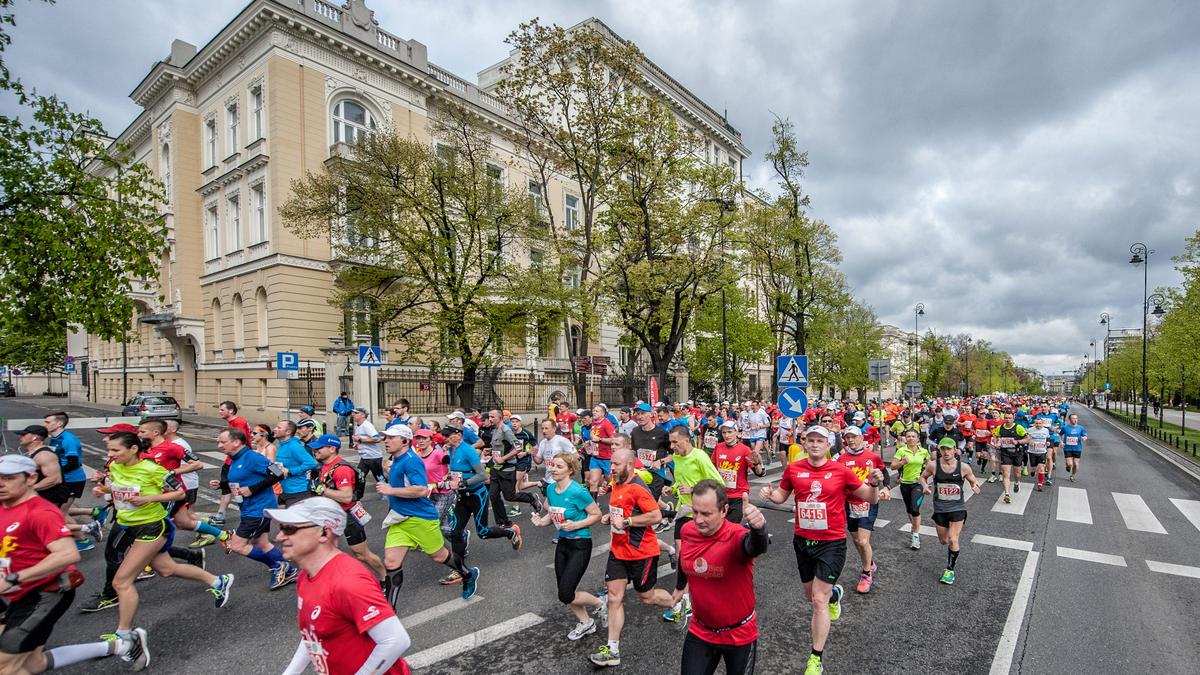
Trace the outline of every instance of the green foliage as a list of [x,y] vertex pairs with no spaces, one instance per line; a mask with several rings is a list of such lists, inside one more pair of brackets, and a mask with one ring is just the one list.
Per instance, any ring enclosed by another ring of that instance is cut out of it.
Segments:
[[[769,325],[763,320],[751,294],[747,290],[732,284],[725,292],[725,328],[728,356],[728,368],[731,390],[725,393],[739,399],[743,398],[740,386],[746,375],[747,366],[767,361],[774,341]],[[721,391],[722,360],[724,352],[722,338],[722,306],[720,293],[708,298],[698,309],[692,329],[692,337],[687,341],[694,346],[687,350],[685,356],[689,371],[689,382],[698,387],[708,386],[710,390],[720,395]]]

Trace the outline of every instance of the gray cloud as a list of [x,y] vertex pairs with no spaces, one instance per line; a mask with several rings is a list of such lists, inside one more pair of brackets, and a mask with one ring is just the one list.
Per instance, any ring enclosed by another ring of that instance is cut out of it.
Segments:
[[[1129,3],[787,2],[532,2],[494,3],[374,0],[381,26],[429,45],[432,60],[466,77],[506,56],[503,37],[521,21],[535,16],[564,25],[597,15],[719,111],[725,109],[755,155],[745,166],[754,186],[774,187],[764,163],[773,111],[792,120],[813,162],[807,184],[815,215],[839,232],[847,278],[887,323],[911,327],[913,303],[925,302],[928,314],[922,324],[943,332],[970,332],[1049,374],[1077,366],[1090,338],[1102,336],[1097,316],[1107,310],[1121,327],[1140,324],[1141,270],[1127,264],[1129,244],[1140,239],[1159,251],[1152,261],[1150,287],[1178,282],[1169,260],[1200,223],[1200,146],[1195,141],[1194,121],[1200,117],[1200,5],[1186,1]],[[23,78],[97,114],[115,134],[138,112],[126,96],[177,36],[202,45],[245,5],[239,0],[118,1],[18,5],[15,43],[5,58]]]

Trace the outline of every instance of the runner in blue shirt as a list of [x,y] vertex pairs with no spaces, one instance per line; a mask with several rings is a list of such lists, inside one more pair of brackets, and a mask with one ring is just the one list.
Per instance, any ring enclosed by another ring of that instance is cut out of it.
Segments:
[[1071,413],[1068,417],[1068,424],[1062,428],[1062,438],[1066,468],[1070,473],[1070,481],[1075,482],[1084,445],[1087,438],[1086,428],[1078,424],[1078,416]]
[[282,420],[275,426],[274,431],[277,442],[276,461],[285,469],[285,476],[281,483],[281,493],[280,502],[284,507],[313,495],[309,489],[309,472],[315,469],[319,469],[320,465],[304,447],[303,443],[296,437],[297,425],[289,420]]
[[383,524],[387,527],[384,562],[385,569],[384,592],[392,607],[396,607],[403,580],[402,566],[409,549],[418,549],[430,556],[433,561],[445,565],[470,583],[464,583],[463,599],[468,599],[474,594],[479,573],[478,568],[465,568],[463,557],[448,550],[440,529],[440,517],[436,507],[429,498],[431,487],[428,483],[425,464],[412,448],[413,431],[406,425],[400,425],[383,431],[385,448],[392,459],[387,484],[376,483],[377,493],[387,497],[390,511]]
[[[82,466],[82,446],[77,437],[65,428],[70,421],[68,413],[59,411],[50,413],[44,417],[43,423],[49,433],[47,443],[59,458],[62,476],[62,489],[66,494],[66,502],[59,508],[70,524],[77,522],[70,516],[76,499],[81,497],[86,485],[87,476]],[[77,550],[84,551],[95,548],[95,543],[80,530],[73,535],[76,539]]]
[[[508,538],[514,549],[519,550],[523,542],[517,529],[509,527],[488,527],[488,498],[487,475],[477,450],[462,441],[462,428],[448,424],[443,433],[447,441],[447,447],[452,447],[447,487],[458,491],[452,519],[454,524],[451,535],[451,548],[458,557],[465,560],[469,541],[467,527],[473,520],[476,534],[480,539]],[[464,583],[464,596],[473,595],[478,578],[477,568],[472,568],[473,575],[461,579]],[[450,578],[442,580],[453,584],[457,579]]]

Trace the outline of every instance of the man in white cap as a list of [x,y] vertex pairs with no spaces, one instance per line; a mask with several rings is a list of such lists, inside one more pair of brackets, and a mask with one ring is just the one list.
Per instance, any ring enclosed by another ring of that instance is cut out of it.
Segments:
[[56,622],[73,603],[76,588],[84,580],[74,565],[81,559],[64,516],[59,508],[37,495],[34,485],[38,482],[39,466],[34,460],[24,455],[10,454],[0,457],[0,528],[4,533],[0,556],[5,562],[0,579],[0,598],[7,602],[6,623],[0,639],[0,673],[39,673],[117,654],[139,671],[149,663],[145,629],[134,628],[127,638],[44,649]]
[[816,425],[804,431],[805,456],[786,467],[778,486],[765,485],[759,494],[762,498],[781,505],[795,494],[795,521],[793,545],[805,596],[812,606],[811,630],[812,650],[806,665],[805,675],[817,675],[823,671],[822,657],[831,621],[837,621],[841,612],[842,587],[836,583],[846,560],[846,501],[850,496],[873,504],[878,502],[877,486],[884,480],[878,468],[869,473],[869,483],[865,483],[848,467],[832,460],[828,456],[832,434],[826,427]]
[[378,582],[370,572],[354,558],[338,549],[338,541],[345,531],[346,515],[341,505],[327,497],[313,497],[296,503],[286,509],[267,509],[266,515],[281,525],[276,539],[288,560],[301,569],[297,583],[298,619],[301,638],[293,658],[284,671],[285,675],[301,675],[311,664],[317,673],[332,672],[329,665],[337,664],[339,672],[367,672],[385,675],[408,675],[411,671],[401,657],[411,644],[411,639],[385,598]]

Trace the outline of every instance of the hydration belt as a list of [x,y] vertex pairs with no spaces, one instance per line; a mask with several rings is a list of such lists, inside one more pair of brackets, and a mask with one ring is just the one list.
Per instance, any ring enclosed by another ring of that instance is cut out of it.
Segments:
[[757,612],[753,610],[747,617],[732,625],[720,628],[713,628],[706,625],[699,619],[697,615],[693,612],[692,619],[703,628],[708,631],[717,634],[729,631],[740,627],[748,623],[755,618]]

